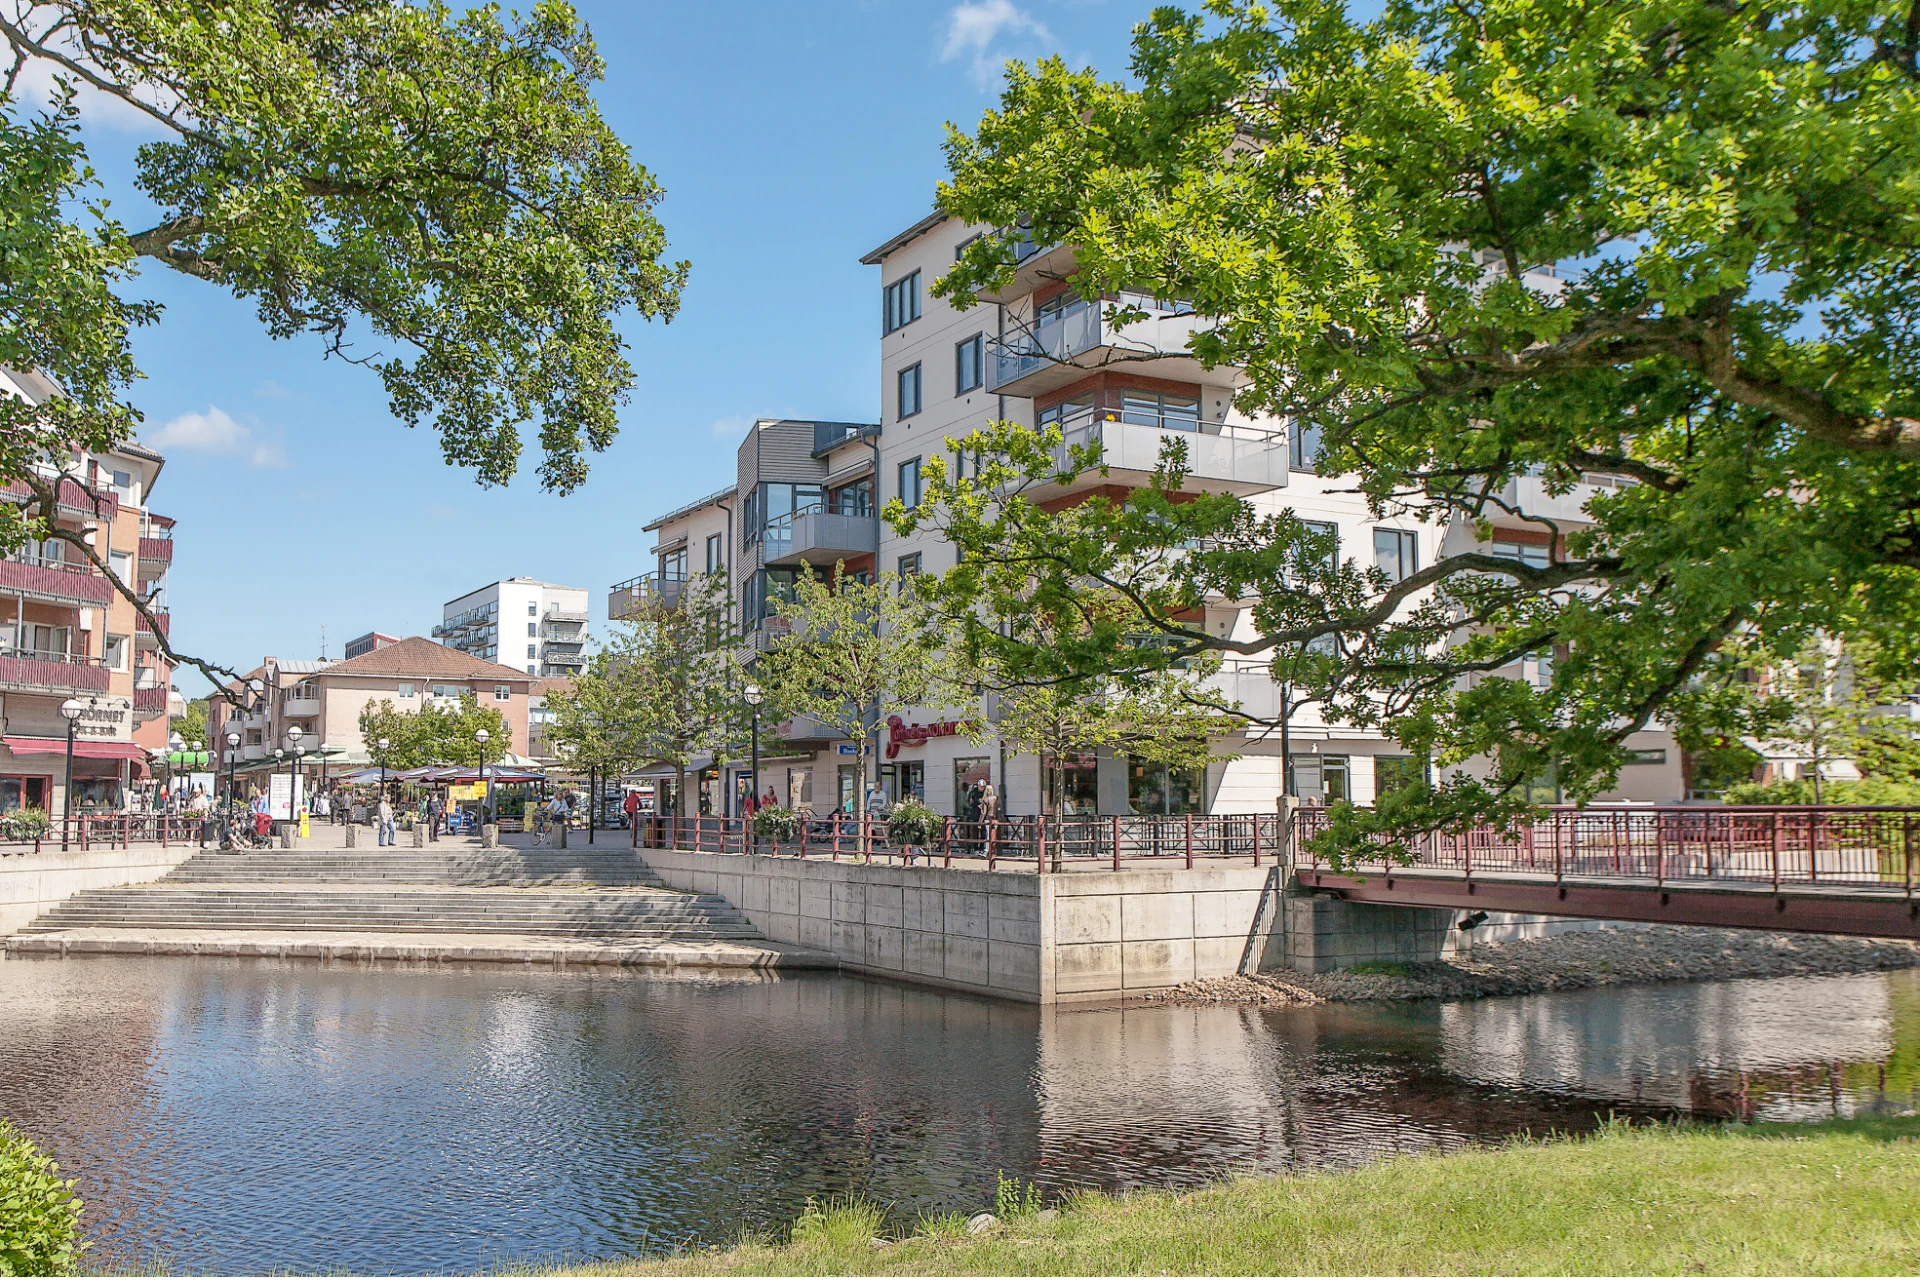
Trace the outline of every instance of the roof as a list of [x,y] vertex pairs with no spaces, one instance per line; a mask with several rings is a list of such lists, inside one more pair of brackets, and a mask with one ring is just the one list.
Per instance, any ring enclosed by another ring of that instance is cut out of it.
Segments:
[[530,697],[543,697],[552,692],[567,692],[573,687],[574,677],[542,677],[534,681],[529,691]]
[[481,679],[509,683],[532,684],[532,679],[523,671],[478,658],[423,637],[413,636],[351,659],[330,663],[326,675],[463,679]]
[[165,463],[164,455],[134,440],[128,440],[115,445],[112,451],[151,461]]
[[644,531],[652,531],[676,519],[735,495],[736,488],[733,484],[712,493],[712,494],[676,509],[642,526]]
[[335,660],[276,660],[277,669],[282,674],[314,674],[336,665]]
[[947,221],[949,215],[937,209],[933,212],[859,259],[862,265],[878,265],[889,255],[902,246],[930,231],[935,227]]
[[537,586],[562,591],[570,591],[587,592],[587,588],[570,586],[548,582],[528,577],[512,577],[494,581],[464,593],[444,602],[443,607],[448,607],[472,596],[506,585]]

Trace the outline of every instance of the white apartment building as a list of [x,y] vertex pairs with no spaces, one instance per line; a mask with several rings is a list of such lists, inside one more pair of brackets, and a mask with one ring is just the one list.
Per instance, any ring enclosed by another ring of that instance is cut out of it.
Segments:
[[[765,649],[777,626],[767,602],[803,566],[845,562],[850,573],[942,572],[956,563],[956,550],[931,530],[901,539],[876,513],[892,497],[918,502],[924,463],[995,419],[1061,428],[1068,444],[1101,444],[1108,469],[1027,493],[1037,503],[1057,506],[1146,486],[1170,437],[1188,444],[1187,490],[1241,495],[1262,515],[1285,509],[1337,532],[1342,555],[1401,574],[1475,544],[1471,526],[1423,524],[1410,517],[1375,520],[1349,482],[1313,474],[1314,443],[1234,409],[1234,371],[1204,369],[1184,349],[1197,317],[1149,298],[1127,298],[1150,316],[1122,330],[1060,282],[1071,272],[1071,247],[1028,247],[1013,284],[962,311],[927,290],[982,228],[957,223],[936,212],[860,259],[880,272],[882,421],[874,425],[762,419],[740,447],[735,484],[646,525],[656,536],[655,569],[614,589],[610,618],[678,604],[690,576],[725,569],[751,646]],[[1272,811],[1284,786],[1280,730],[1254,726],[1220,744],[1225,759],[1191,775],[1110,751],[1066,762],[1068,813],[1167,814]],[[926,708],[880,735],[876,781],[890,799],[913,792],[943,813],[957,813],[967,784],[991,777],[1010,815],[1042,811],[1043,762],[955,734],[962,710]],[[1312,707],[1294,711],[1288,733],[1295,791],[1309,802],[1372,803],[1378,791],[1425,768],[1391,740],[1324,721]],[[822,813],[851,800],[860,786],[850,744],[819,739],[817,728],[789,723],[762,735],[761,780],[787,802]],[[1679,752],[1668,733],[1651,730],[1628,741],[1637,756],[1610,799],[1684,799]],[[1251,716],[1277,720],[1281,697],[1263,662],[1233,662],[1215,679]],[[735,813],[751,766],[743,759],[699,771],[705,811]],[[1546,535],[1518,520],[1496,518],[1492,552],[1528,562],[1554,555]],[[1591,485],[1555,498],[1524,478],[1507,497],[1530,511],[1577,523]],[[1253,638],[1251,611],[1220,600],[1205,609],[1209,633]],[[1503,675],[1548,679],[1550,656]]]
[[518,576],[490,584],[444,603],[442,622],[432,629],[432,636],[448,646],[476,657],[544,678],[576,675],[586,666],[588,638],[588,590]]

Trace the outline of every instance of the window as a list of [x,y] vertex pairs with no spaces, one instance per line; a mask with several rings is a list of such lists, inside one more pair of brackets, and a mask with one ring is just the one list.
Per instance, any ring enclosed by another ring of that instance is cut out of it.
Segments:
[[1201,770],[1168,765],[1134,756],[1128,756],[1128,800],[1131,811],[1138,814],[1178,815],[1204,812],[1204,778]]
[[1549,688],[1552,683],[1552,653],[1529,652],[1523,655],[1521,666],[1523,681],[1534,688],[1543,689]]
[[838,515],[864,517],[872,514],[873,477],[866,476],[832,492],[830,504],[831,508]]
[[1374,533],[1375,566],[1384,571],[1390,583],[1397,583],[1417,572],[1417,533],[1410,531],[1375,528]]
[[956,345],[956,394],[963,394],[979,388],[982,384],[983,352],[983,335],[977,334]]
[[1060,321],[1084,311],[1089,305],[1086,300],[1069,289],[1039,304],[1035,310],[1034,325],[1036,329],[1048,324]]
[[512,686],[504,685],[495,685],[493,692],[496,701],[510,701],[512,693]]
[[1093,409],[1093,397],[1090,393],[1066,400],[1039,411],[1036,418],[1037,425],[1042,428],[1052,425],[1060,425],[1064,428],[1069,421],[1091,413]]
[[897,392],[898,418],[903,419],[919,414],[922,407],[922,366],[917,363],[897,373]]
[[527,608],[528,616],[533,617],[537,616],[538,609],[537,602],[529,601]]
[[1374,757],[1375,771],[1375,795],[1378,799],[1423,783],[1425,776],[1424,763],[1418,757],[1402,755],[1381,755]]
[[770,526],[786,524],[796,512],[821,508],[826,491],[819,485],[785,483],[762,483],[749,493],[743,509],[744,543],[749,546],[757,542]]
[[985,233],[976,233],[956,245],[954,251],[955,262],[960,260],[969,246],[981,239]]
[[531,638],[537,636],[537,622],[527,622],[527,636]]
[[892,333],[921,317],[919,281],[920,274],[917,270],[883,289],[883,335]]
[[1097,759],[1093,753],[1075,753],[1058,760],[1051,752],[1041,755],[1042,778],[1047,812],[1054,813],[1056,801],[1061,805],[1060,812],[1069,817],[1096,814],[1098,810]]
[[1128,423],[1171,430],[1198,431],[1199,399],[1193,396],[1160,394],[1128,388],[1122,391],[1121,418]]
[[132,556],[129,552],[109,551],[109,564],[112,575],[124,585],[133,586],[133,573]]
[[777,614],[777,604],[794,599],[794,584],[798,571],[790,568],[773,568],[754,572],[743,586],[742,605],[743,624],[749,630],[755,629]]
[[104,660],[106,666],[116,671],[126,671],[128,649],[127,636],[110,635],[106,637]]
[[722,572],[724,568],[724,534],[712,534],[706,540],[706,572],[710,574]]
[[922,573],[922,558],[921,553],[913,553],[899,558],[897,567],[899,576],[903,579]]
[[432,697],[459,701],[470,691],[463,686],[451,684],[435,684],[429,687]]
[[416,688],[414,684],[408,683],[402,683],[398,685],[396,692],[398,697],[402,699],[410,699],[416,696]]
[[908,507],[916,507],[921,504],[923,493],[921,471],[921,458],[916,457],[898,465],[897,472],[897,494],[903,504]]
[[527,673],[531,675],[537,674],[536,664],[529,663],[526,668]]
[[1627,751],[1627,758],[1625,762],[1630,765],[1660,765],[1666,763],[1666,749],[1635,749]]
[[671,551],[663,553],[660,558],[660,575],[663,580],[672,581],[684,581],[687,576],[687,556],[686,547],[682,546]]
[[537,656],[537,646],[534,644],[528,644],[526,647],[526,658],[533,658]]
[[1551,564],[1551,549],[1548,545],[1495,540],[1491,545],[1490,552],[1494,556],[1513,560],[1532,568],[1545,568]]
[[1326,565],[1329,570],[1338,570],[1340,558],[1338,525],[1334,522],[1303,520],[1301,524],[1309,534],[1319,537],[1329,539]]
[[1315,474],[1315,459],[1321,448],[1321,432],[1319,427],[1306,425],[1296,420],[1289,427],[1290,466],[1294,470],[1309,474]]

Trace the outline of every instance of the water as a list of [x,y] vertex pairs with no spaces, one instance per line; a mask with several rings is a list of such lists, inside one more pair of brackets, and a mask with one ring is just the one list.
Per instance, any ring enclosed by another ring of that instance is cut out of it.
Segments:
[[0,960],[0,1111],[55,1151],[89,1203],[85,1221],[106,1259],[192,1272],[477,1270],[510,1262],[619,1255],[788,1223],[809,1196],[857,1191],[895,1211],[982,1208],[1000,1170],[1054,1189],[1199,1183],[1226,1170],[1328,1167],[1532,1131],[1589,1129],[1606,1111],[1654,1115],[1683,1110],[1789,1119],[1913,1105],[1920,1072],[1920,973],[1635,988],[1460,1003],[1268,1011],[1222,1008],[1055,1013],[838,976],[711,978],[490,968],[358,968],[248,960],[89,958]]

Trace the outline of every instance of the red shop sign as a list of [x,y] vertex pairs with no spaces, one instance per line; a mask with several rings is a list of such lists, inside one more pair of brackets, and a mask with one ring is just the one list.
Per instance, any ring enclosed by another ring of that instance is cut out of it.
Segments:
[[888,759],[894,758],[902,746],[918,746],[935,737],[954,736],[960,732],[960,722],[951,720],[927,724],[906,724],[897,714],[887,717],[888,739],[885,754]]

